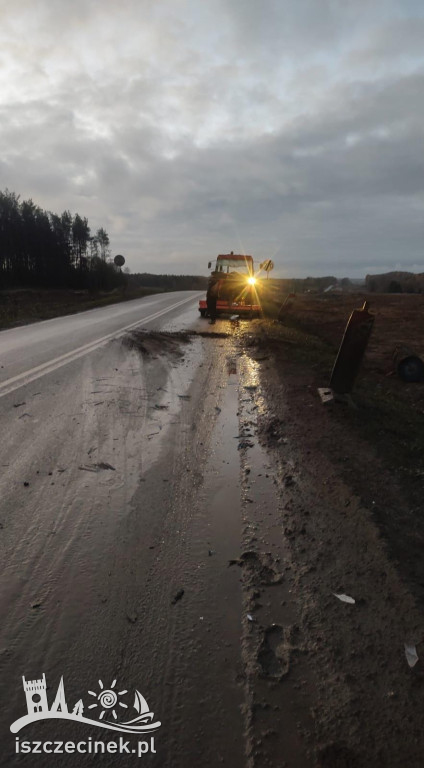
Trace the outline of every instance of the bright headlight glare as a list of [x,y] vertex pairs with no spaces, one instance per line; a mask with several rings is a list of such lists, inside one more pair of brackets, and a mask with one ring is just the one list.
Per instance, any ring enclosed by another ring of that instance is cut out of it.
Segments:
[[256,278],[254,277],[249,277],[247,282],[248,282],[249,285],[254,285],[256,282]]

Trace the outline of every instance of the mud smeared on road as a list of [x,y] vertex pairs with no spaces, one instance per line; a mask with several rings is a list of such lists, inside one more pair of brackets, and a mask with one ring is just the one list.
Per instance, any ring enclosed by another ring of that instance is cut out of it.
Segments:
[[125,336],[122,343],[130,349],[135,349],[141,353],[145,358],[154,359],[162,355],[174,357],[178,358],[183,356],[183,346],[197,337],[210,339],[217,338],[229,338],[231,334],[222,332],[190,331],[163,331],[159,332],[151,331],[133,331]]
[[161,355],[179,358],[183,356],[183,351],[182,346],[190,341],[190,335],[185,332],[166,332],[144,331],[133,331],[123,337],[123,344],[130,349],[134,349],[141,353],[143,357],[154,359]]

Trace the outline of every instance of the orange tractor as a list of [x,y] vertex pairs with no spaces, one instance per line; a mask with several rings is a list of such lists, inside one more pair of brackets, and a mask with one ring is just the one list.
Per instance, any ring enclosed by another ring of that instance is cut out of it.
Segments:
[[[218,297],[216,307],[217,314],[234,314],[251,317],[259,316],[261,312],[257,291],[258,280],[254,272],[254,262],[252,256],[232,253],[218,255],[217,259],[211,274],[210,280],[218,282]],[[207,300],[199,300],[199,313],[203,317],[208,316]],[[209,270],[213,264],[209,262],[208,266]]]

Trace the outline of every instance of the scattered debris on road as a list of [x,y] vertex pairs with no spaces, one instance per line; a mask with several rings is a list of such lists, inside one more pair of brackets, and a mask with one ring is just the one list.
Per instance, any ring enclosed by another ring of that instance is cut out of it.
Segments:
[[179,601],[181,600],[184,594],[184,589],[179,589],[172,600],[171,604],[174,605]]
[[251,440],[243,439],[239,442],[238,446],[238,450],[243,450],[254,446],[254,444]]
[[335,597],[339,599],[341,601],[350,604],[355,604],[355,599],[343,593],[339,594],[337,593],[333,593]]
[[405,643],[404,646],[405,650],[405,654],[409,667],[412,668],[415,666],[419,659],[416,649],[415,645]]
[[114,467],[108,463],[104,462],[100,462],[95,464],[89,464],[81,465],[77,468],[81,470],[97,473],[102,470],[107,470],[116,471],[115,467]]

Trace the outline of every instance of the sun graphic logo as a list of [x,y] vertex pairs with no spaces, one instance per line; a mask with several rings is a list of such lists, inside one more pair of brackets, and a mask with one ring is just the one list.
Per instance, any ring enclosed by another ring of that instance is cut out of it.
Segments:
[[97,698],[97,702],[89,705],[88,709],[92,709],[98,707],[102,709],[98,718],[102,720],[104,716],[108,711],[112,710],[112,715],[115,720],[117,720],[117,716],[115,707],[119,706],[123,708],[128,708],[124,702],[119,701],[118,697],[125,695],[129,691],[125,690],[117,692],[114,689],[117,682],[115,678],[112,683],[110,689],[105,689],[102,680],[98,681],[100,689],[99,694],[92,691],[87,691],[90,695]]
[[[55,698],[50,708],[47,696],[47,682],[44,672],[42,678],[33,680],[27,680],[23,676],[23,686],[27,704],[27,714],[15,721],[10,727],[11,733],[16,733],[30,723],[51,718],[55,720],[66,719],[85,723],[90,726],[94,725],[104,729],[142,735],[156,731],[161,725],[160,720],[154,720],[154,714],[150,709],[148,703],[139,690],[135,689],[134,696],[134,702],[132,706],[119,699],[129,692],[125,690],[116,690],[117,679],[113,680],[110,688],[105,688],[102,680],[98,680],[99,688],[99,693],[89,690],[88,694],[97,700],[88,706],[89,710],[97,709],[97,721],[86,716],[84,702],[82,698],[77,701],[71,711],[66,701],[63,676],[60,681]],[[119,707],[129,711],[125,721],[118,720]],[[130,714],[131,710],[135,710],[135,716]]]

